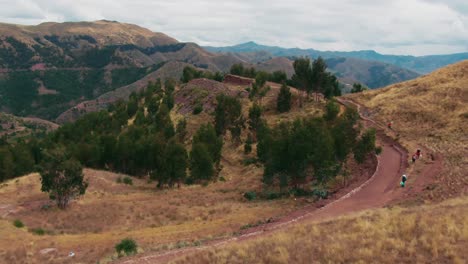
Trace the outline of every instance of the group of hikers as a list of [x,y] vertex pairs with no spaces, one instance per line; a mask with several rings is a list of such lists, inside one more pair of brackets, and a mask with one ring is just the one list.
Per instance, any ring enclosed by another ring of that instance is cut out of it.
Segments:
[[[422,154],[421,149],[417,149],[417,151],[413,154],[411,160],[412,158],[412,163],[415,163],[417,159],[418,159],[422,158]],[[401,187],[405,187],[408,176],[405,174],[403,174],[402,177],[400,184]],[[388,129],[392,129],[392,121],[389,121],[387,124]]]
[[[415,152],[412,156],[412,163],[415,163],[417,159],[422,158],[422,153],[420,149],[417,149],[416,154]],[[405,187],[408,176],[405,174],[402,175],[402,181],[401,179],[400,185],[401,187]]]

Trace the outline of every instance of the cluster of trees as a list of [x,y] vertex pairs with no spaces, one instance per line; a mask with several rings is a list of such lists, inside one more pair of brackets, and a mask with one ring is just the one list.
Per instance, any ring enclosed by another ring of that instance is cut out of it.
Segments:
[[354,153],[355,159],[359,162],[363,162],[366,156],[375,151],[375,130],[366,131],[361,137],[357,125],[358,116],[355,110],[349,109],[341,116],[337,118],[336,106],[327,106],[327,113],[322,117],[297,119],[292,122],[284,122],[274,127],[270,127],[264,122],[260,122],[260,127],[257,132],[258,136],[257,154],[258,158],[265,166],[263,181],[266,186],[279,186],[281,190],[291,187],[296,189],[302,188],[309,182],[313,180],[322,183],[336,176],[341,170],[343,165],[350,154]]
[[295,72],[291,80],[291,85],[297,88],[306,92],[309,94],[313,92],[318,92],[324,94],[325,97],[328,98],[341,95],[341,91],[340,86],[335,76],[329,72],[327,72],[327,66],[324,60],[320,57],[311,63],[310,58],[300,58],[295,60],[293,64],[294,70]]
[[[43,185],[43,190],[51,193],[59,202],[59,207],[65,207],[69,198],[60,198],[60,193],[49,185],[56,182],[45,178],[55,178],[59,175],[73,175],[65,179],[78,178],[81,166],[112,170],[136,176],[148,175],[157,182],[158,187],[179,185],[184,182],[196,182],[213,180],[217,174],[223,142],[222,136],[228,130],[240,137],[239,127],[241,115],[241,106],[239,101],[233,97],[219,96],[217,110],[216,125],[204,124],[194,135],[192,148],[189,154],[184,143],[187,137],[186,120],[180,120],[175,127],[169,113],[174,104],[173,92],[175,87],[174,81],[168,80],[164,84],[159,80],[154,83],[149,83],[147,89],[139,93],[131,93],[128,102],[117,102],[106,110],[89,114],[70,124],[66,124],[43,139],[39,140],[20,141],[10,145],[4,140],[0,142],[0,180],[5,180],[31,172],[39,168],[43,175],[43,183],[51,183]],[[57,153],[61,153],[63,159],[59,159]],[[82,187],[78,193],[87,188]],[[59,171],[52,171],[55,167]]]
[[182,76],[180,80],[182,83],[187,83],[194,79],[200,78],[204,78],[214,80],[220,82],[222,82],[224,78],[224,74],[221,72],[217,72],[213,73],[209,71],[198,70],[193,67],[189,66],[187,66],[183,69],[183,73]]
[[368,88],[359,83],[354,83],[353,86],[352,90],[351,88],[351,93],[358,93],[363,91],[368,90]]
[[[36,116],[49,120],[54,119],[61,113],[69,108],[69,102],[73,100],[78,101],[83,99],[92,99],[96,96],[134,82],[151,72],[158,69],[164,64],[159,64],[150,67],[140,68],[135,67],[122,69],[116,69],[110,70],[111,77],[110,82],[106,80],[106,70],[102,69],[70,70],[54,70],[38,71],[34,72],[30,71],[21,71],[8,73],[5,78],[0,78],[0,92],[3,96],[0,97],[0,104],[10,109],[13,114],[23,116],[33,114]],[[41,82],[47,89],[56,91],[56,94],[48,94],[39,96],[38,89]]]
[[263,71],[258,71],[253,67],[244,67],[244,65],[240,63],[239,64],[235,64],[231,66],[230,72],[231,74],[249,78],[252,78],[257,80],[257,78],[263,79],[267,81],[278,83],[282,83],[287,81],[287,76],[285,72],[283,71],[275,71],[271,73],[270,73]]

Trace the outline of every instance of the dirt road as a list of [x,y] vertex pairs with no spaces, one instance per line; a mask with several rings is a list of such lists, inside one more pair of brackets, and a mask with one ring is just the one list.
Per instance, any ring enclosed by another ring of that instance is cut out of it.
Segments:
[[[399,181],[401,176],[407,168],[407,154],[401,146],[390,138],[385,135],[382,130],[377,130],[377,138],[383,150],[378,157],[378,164],[374,175],[361,185],[340,198],[319,209],[314,207],[310,207],[294,212],[289,215],[274,222],[265,224],[248,230],[241,235],[230,238],[211,241],[202,246],[146,254],[128,259],[122,259],[118,263],[164,263],[189,253],[214,247],[218,247],[227,244],[246,240],[265,235],[280,229],[284,230],[299,222],[307,222],[318,221],[368,209],[381,207],[408,194],[408,189],[403,189],[399,187]],[[418,177],[415,182],[419,187],[424,186],[430,178],[429,174],[433,175],[438,173],[442,167],[442,163],[441,159],[436,159],[435,162],[426,164],[424,169],[425,177]],[[366,126],[378,126],[371,120],[361,115]],[[420,191],[424,188],[416,188]],[[342,103],[351,103],[347,102],[342,101]]]

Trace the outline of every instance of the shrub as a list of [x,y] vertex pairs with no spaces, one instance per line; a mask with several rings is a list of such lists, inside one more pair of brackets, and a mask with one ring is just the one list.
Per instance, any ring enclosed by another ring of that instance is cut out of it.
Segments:
[[277,192],[266,192],[264,195],[267,200],[271,200],[278,199],[282,197],[282,194]]
[[252,164],[256,164],[258,160],[256,159],[258,158],[252,157],[245,157],[247,158],[243,159],[242,163],[244,166],[248,166]]
[[375,152],[378,156],[379,155],[382,153],[382,148],[383,147],[379,146],[375,148]]
[[131,178],[127,176],[126,175],[123,179],[123,183],[127,185],[133,185],[133,181],[132,178]]
[[18,228],[20,228],[24,227],[24,225],[22,221],[18,219],[17,219],[13,221],[13,225]]
[[202,104],[198,104],[194,107],[193,112],[193,114],[196,115],[200,114],[203,110],[203,106]]
[[38,235],[42,236],[43,235],[46,233],[44,229],[40,228],[33,228],[35,229],[31,229],[30,231],[35,234]]
[[133,239],[127,238],[125,239],[123,239],[120,243],[115,246],[115,250],[116,250],[119,256],[121,256],[122,252],[126,254],[127,256],[129,255],[136,254],[137,252],[137,244]]
[[257,196],[255,191],[251,191],[244,193],[244,198],[245,198],[250,201],[255,200]]
[[328,195],[328,191],[325,189],[317,187],[312,190],[312,194],[317,197],[323,199],[327,199]]

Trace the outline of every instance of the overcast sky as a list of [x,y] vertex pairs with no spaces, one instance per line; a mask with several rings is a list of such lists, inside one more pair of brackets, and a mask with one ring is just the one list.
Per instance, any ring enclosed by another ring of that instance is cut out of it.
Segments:
[[267,0],[153,0],[0,0],[0,22],[27,24],[36,24],[48,21],[86,21],[104,19],[137,24],[155,31],[163,32],[181,41],[189,41],[204,45],[224,46],[237,44],[251,40],[266,45],[276,45],[286,47],[314,48],[321,50],[354,50],[373,49],[381,53],[418,55],[468,52],[468,0],[388,0]]

